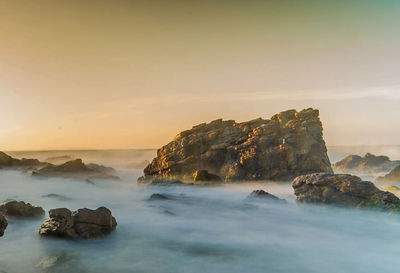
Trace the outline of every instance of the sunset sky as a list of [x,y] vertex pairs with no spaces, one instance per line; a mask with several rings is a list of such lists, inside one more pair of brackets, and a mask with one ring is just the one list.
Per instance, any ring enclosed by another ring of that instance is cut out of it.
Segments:
[[167,143],[179,132],[199,123],[219,118],[243,121],[259,117],[268,118],[277,112],[293,108],[300,109],[311,107],[320,109],[327,145],[400,144],[400,26],[400,1],[394,0],[277,1],[235,0],[192,1],[156,0],[141,1],[63,0],[0,0],[0,150],[155,148]]

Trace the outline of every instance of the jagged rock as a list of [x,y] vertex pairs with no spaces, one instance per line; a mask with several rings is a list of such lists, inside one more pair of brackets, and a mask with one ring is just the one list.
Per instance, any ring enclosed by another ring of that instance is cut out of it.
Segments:
[[198,170],[200,171],[196,171],[193,175],[193,178],[195,182],[201,182],[199,181],[210,182],[222,182],[222,179],[218,176],[214,174],[210,173],[206,170]]
[[275,115],[269,120],[261,118],[246,122],[240,123],[231,120],[227,121],[216,120],[208,124],[203,123],[177,135],[174,140],[157,151],[157,156],[144,170],[144,174],[147,179],[159,176],[172,176],[182,179],[189,179],[196,170],[206,170],[228,180],[289,180],[299,175],[317,172],[324,172],[333,173],[322,134],[322,125],[319,118],[319,110],[309,109],[300,112],[291,110]]
[[6,229],[8,225],[7,219],[6,219],[4,215],[0,213],[0,237],[2,237],[3,236]]
[[45,166],[48,164],[46,163],[40,162],[39,160],[35,159],[26,159],[24,158],[20,160],[12,157],[8,155],[3,152],[0,152],[0,168],[19,169],[32,169]]
[[380,209],[380,210],[400,212],[400,199],[390,192],[381,191],[371,182],[362,181],[359,177],[345,174],[339,174],[335,175],[323,173],[314,173],[316,174],[305,175],[297,177],[293,182],[293,187],[298,202],[305,203],[316,203],[331,204],[343,206]]
[[115,175],[115,171],[113,168],[107,167],[101,165],[93,164],[84,164],[81,159],[74,159],[76,160],[69,161],[63,164],[59,165],[55,165],[49,164],[45,167],[36,170],[31,173],[33,176],[44,177],[53,177],[74,178],[83,180],[94,179],[120,179]]
[[56,236],[60,237],[85,239],[96,238],[103,236],[114,230],[117,225],[117,223],[110,210],[104,207],[100,207],[99,209],[93,210],[85,208],[72,212],[65,208],[52,209],[49,212],[50,219],[43,223],[39,231],[39,234],[45,236]]
[[263,190],[254,190],[248,197],[248,199],[262,199],[281,202],[286,202],[286,200],[282,199],[279,198]]
[[12,200],[14,201],[10,201],[0,204],[0,213],[10,217],[39,217],[43,216],[45,212],[44,212],[43,208],[38,206],[34,206],[28,203],[26,203],[22,201],[18,201]]
[[372,173],[387,172],[400,165],[400,161],[392,161],[386,156],[376,156],[370,153],[368,153],[363,157],[356,155],[351,155],[346,157],[342,160],[334,164],[333,163],[333,167],[336,172],[345,173],[351,172],[354,173]]
[[381,182],[390,181],[395,182],[400,181],[400,166],[398,166],[388,173],[387,175],[380,177],[377,178],[376,181]]

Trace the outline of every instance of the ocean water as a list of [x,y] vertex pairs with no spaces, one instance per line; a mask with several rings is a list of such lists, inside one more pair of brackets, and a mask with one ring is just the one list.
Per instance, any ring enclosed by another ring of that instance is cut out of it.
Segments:
[[[17,171],[0,171],[0,200],[15,199],[42,206],[47,212],[50,208],[66,207],[72,210],[84,207],[93,208],[104,206],[110,208],[118,223],[117,229],[108,236],[97,240],[74,241],[59,239],[41,238],[38,234],[39,227],[46,218],[34,220],[24,220],[10,219],[5,235],[0,238],[0,272],[36,272],[138,272],[148,273],[169,272],[173,273],[210,272],[296,272],[318,273],[361,272],[395,272],[400,266],[400,215],[325,206],[296,205],[291,185],[287,183],[246,183],[215,187],[145,187],[136,184],[136,178],[142,174],[142,169],[128,168],[129,163],[150,159],[155,154],[154,150],[140,151],[100,151],[68,152],[87,161],[107,164],[117,169],[122,181],[97,181],[93,184],[67,179],[35,179]],[[287,200],[287,204],[249,201],[246,197],[255,189],[263,189]],[[162,193],[174,196],[174,200],[148,201],[152,193]],[[49,153],[38,153],[30,152],[30,157],[47,158]],[[61,199],[47,198],[46,194],[58,194],[66,197]]]

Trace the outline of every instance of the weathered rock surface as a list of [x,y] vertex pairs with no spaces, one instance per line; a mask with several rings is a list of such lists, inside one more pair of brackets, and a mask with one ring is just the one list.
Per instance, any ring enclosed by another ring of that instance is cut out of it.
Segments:
[[198,170],[200,171],[196,171],[193,175],[193,180],[196,182],[222,182],[222,179],[217,175],[210,173],[206,170]]
[[325,172],[332,173],[331,167],[322,133],[322,125],[319,118],[319,110],[307,109],[300,112],[291,110],[275,115],[269,120],[261,118],[246,122],[238,123],[232,120],[227,121],[217,120],[207,124],[203,123],[177,135],[174,140],[157,151],[157,156],[144,170],[144,178],[150,179],[155,176],[171,176],[184,179],[190,178],[196,170],[206,170],[228,180],[289,180],[299,175],[317,172]]
[[46,177],[53,177],[74,178],[83,180],[92,179],[120,179],[114,174],[116,173],[113,168],[95,164],[84,164],[81,159],[74,159],[76,160],[69,161],[63,164],[59,165],[55,165],[49,164],[42,168],[36,170],[31,173],[33,176]]
[[68,209],[64,208],[53,209],[49,211],[50,219],[43,223],[39,231],[39,234],[45,236],[53,236],[77,239],[88,239],[101,237],[111,232],[118,225],[110,210],[104,207],[100,207],[99,209],[93,210],[85,208],[72,212]]
[[350,175],[342,174],[335,175],[323,173],[316,173],[297,177],[293,182],[293,186],[298,202],[307,203],[315,203],[332,204],[342,206],[365,208],[372,208],[387,211],[391,211],[400,212],[400,199],[390,192],[381,191],[371,182],[362,181],[359,177]]
[[14,217],[25,217],[29,218],[34,217],[39,217],[44,216],[45,212],[42,207],[36,206],[34,206],[28,203],[26,203],[22,201],[16,201],[12,200],[14,201],[10,201],[0,204],[0,213],[4,214],[5,216]]
[[279,198],[263,190],[254,190],[248,197],[248,199],[260,199],[274,201],[282,202],[286,202],[286,200],[282,199]]
[[386,156],[376,156],[370,153],[368,153],[363,157],[356,155],[351,155],[346,157],[342,160],[334,164],[333,163],[333,167],[336,172],[345,173],[351,172],[354,173],[373,173],[386,172],[390,171],[396,167],[400,165],[400,161],[392,161]]
[[398,166],[388,173],[387,175],[380,177],[379,177],[375,180],[379,182],[391,181],[396,182],[396,181],[400,181],[400,166]]
[[3,236],[6,229],[8,225],[8,223],[5,217],[5,216],[0,213],[0,237],[2,237]]

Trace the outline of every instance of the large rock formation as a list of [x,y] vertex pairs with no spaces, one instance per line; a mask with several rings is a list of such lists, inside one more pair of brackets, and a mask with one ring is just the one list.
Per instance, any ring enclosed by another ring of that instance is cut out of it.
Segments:
[[21,159],[17,159],[10,156],[3,152],[0,152],[0,168],[11,169],[32,169],[42,167],[47,165],[47,163],[40,162],[39,160],[35,159],[24,159],[26,158]]
[[342,173],[346,173],[350,172],[355,173],[372,173],[387,172],[400,165],[400,161],[392,161],[386,156],[376,156],[370,153],[368,153],[363,157],[356,155],[351,155],[338,162],[333,165],[335,171]]
[[398,166],[384,176],[380,177],[377,178],[376,181],[381,182],[387,182],[385,181],[395,182],[400,181],[400,166]]
[[0,213],[10,217],[23,217],[21,218],[30,217],[40,217],[44,215],[45,213],[42,207],[36,206],[31,205],[31,204],[23,202],[24,201],[16,201],[12,200],[14,201],[10,201],[0,204]]
[[335,175],[323,173],[316,173],[297,177],[293,182],[293,186],[298,202],[309,203],[315,203],[332,204],[342,206],[349,206],[363,208],[371,208],[390,211],[400,212],[400,199],[390,192],[381,191],[371,182],[362,181],[359,177],[350,175],[341,174]]
[[232,120],[224,121],[220,119],[207,124],[203,123],[177,135],[174,140],[157,151],[157,156],[144,170],[145,179],[157,176],[172,176],[185,179],[192,179],[193,173],[198,170],[206,170],[228,180],[289,180],[299,175],[317,172],[325,172],[332,173],[331,167],[322,133],[322,125],[319,118],[319,110],[307,109],[300,112],[290,110],[273,116],[270,120],[261,118],[246,122],[238,123]]
[[2,237],[3,236],[6,229],[8,225],[8,223],[5,217],[0,212],[0,237]]
[[77,238],[84,239],[97,238],[107,234],[114,230],[117,225],[117,223],[110,210],[104,207],[100,207],[99,209],[93,210],[85,208],[72,212],[66,208],[51,209],[49,212],[50,219],[43,223],[39,231],[39,234],[45,236],[53,236],[79,239]]

